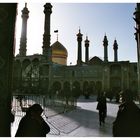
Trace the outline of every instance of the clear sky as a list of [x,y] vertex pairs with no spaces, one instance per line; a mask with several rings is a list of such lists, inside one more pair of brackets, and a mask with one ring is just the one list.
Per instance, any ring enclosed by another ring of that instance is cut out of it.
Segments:
[[[134,3],[52,3],[53,9],[52,7],[51,22],[51,45],[56,41],[56,33],[54,33],[54,30],[59,30],[58,34],[59,34],[58,40],[65,46],[68,52],[68,66],[72,61],[72,64],[76,64],[77,60],[77,39],[76,35],[80,27],[82,35],[83,33],[82,50],[82,60],[85,61],[85,52],[84,41],[87,35],[90,41],[89,52],[89,57],[99,56],[102,60],[104,56],[103,39],[106,33],[108,40],[108,61],[114,61],[114,57],[113,44],[116,38],[118,45],[118,61],[124,61],[128,60],[132,62],[137,62],[137,48],[134,34],[135,32],[135,23],[133,19],[133,14],[135,10],[136,4]],[[44,20],[45,16],[43,12],[45,3],[27,3],[28,10],[30,11],[29,16],[28,22],[27,45],[27,55],[31,55],[37,53],[42,54],[42,46],[44,30]],[[20,53],[19,52],[19,45],[21,33],[21,27],[22,23],[21,16],[21,11],[25,4],[21,2],[18,6],[17,24],[16,33],[16,54]]]

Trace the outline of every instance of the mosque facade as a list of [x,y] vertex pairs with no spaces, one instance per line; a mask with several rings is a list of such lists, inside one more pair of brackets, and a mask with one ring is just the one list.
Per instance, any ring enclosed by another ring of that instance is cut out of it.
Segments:
[[83,35],[79,29],[77,36],[77,61],[76,65],[67,65],[67,60],[68,54],[67,50],[58,40],[51,45],[50,42],[51,35],[50,34],[51,18],[52,10],[52,6],[50,3],[46,3],[44,6],[45,21],[43,39],[42,54],[26,55],[27,49],[27,21],[29,17],[29,11],[26,4],[22,11],[22,29],[21,33],[19,54],[15,58],[14,64],[13,83],[13,88],[14,94],[58,94],[63,95],[62,90],[69,96],[76,96],[83,95],[87,96],[91,95],[95,95],[102,91],[111,92],[115,94],[122,90],[129,89],[135,93],[136,93],[138,88],[138,84],[137,63],[128,61],[118,61],[118,45],[117,40],[114,40],[113,48],[114,50],[114,61],[108,61],[108,40],[106,34],[103,39],[104,57],[104,61],[97,56],[92,57],[94,58],[89,59],[89,50],[90,42],[87,37],[84,41],[85,53],[85,62],[82,61],[82,47]]

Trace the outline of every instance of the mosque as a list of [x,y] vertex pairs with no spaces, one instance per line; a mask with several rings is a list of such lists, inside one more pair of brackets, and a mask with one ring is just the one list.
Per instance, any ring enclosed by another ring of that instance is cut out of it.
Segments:
[[[95,95],[99,92],[103,91],[117,93],[122,90],[126,89],[130,89],[134,92],[137,92],[138,87],[137,63],[128,61],[118,61],[118,47],[117,40],[114,40],[113,48],[114,50],[114,61],[108,61],[108,40],[106,34],[103,39],[104,55],[104,61],[97,56],[92,57],[94,58],[89,59],[89,48],[90,42],[87,37],[84,41],[85,53],[85,62],[82,61],[82,41],[83,41],[82,37],[83,35],[80,30],[77,34],[77,65],[67,65],[68,51],[58,40],[51,45],[50,42],[51,35],[50,34],[50,28],[51,24],[50,22],[52,11],[52,6],[49,2],[44,5],[45,22],[44,27],[43,43],[42,50],[42,54],[26,55],[27,48],[26,42],[27,44],[27,21],[29,17],[29,11],[26,4],[22,11],[22,29],[21,33],[19,54],[15,58],[14,64],[13,83],[13,88],[14,94],[47,94],[51,93],[61,95],[63,90],[69,96],[75,96],[84,95],[86,96]],[[74,91],[76,92],[69,92]],[[28,46],[29,47],[33,46]]]

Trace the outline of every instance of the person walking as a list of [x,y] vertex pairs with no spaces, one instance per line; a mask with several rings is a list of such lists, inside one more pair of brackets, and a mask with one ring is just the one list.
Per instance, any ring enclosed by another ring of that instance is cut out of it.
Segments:
[[97,99],[98,103],[97,104],[97,108],[95,109],[99,110],[99,122],[100,126],[105,123],[105,119],[107,115],[107,106],[105,92],[101,92],[98,96]]
[[50,131],[50,127],[49,126],[44,120],[41,116],[41,115],[43,111],[42,107],[38,104],[33,104],[31,107],[30,106],[26,112],[26,115],[22,118],[19,124],[17,131],[15,135],[15,137],[46,137],[46,133],[47,135]]
[[133,102],[132,94],[131,94],[130,90],[125,90],[124,92],[123,90],[122,97],[122,102],[119,106],[119,108],[115,121],[113,123],[112,132],[114,137],[140,137],[140,110],[138,106]]

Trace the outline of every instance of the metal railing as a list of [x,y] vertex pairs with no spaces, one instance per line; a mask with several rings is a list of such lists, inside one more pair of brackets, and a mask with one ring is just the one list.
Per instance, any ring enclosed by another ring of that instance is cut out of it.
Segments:
[[48,96],[40,95],[13,95],[12,104],[12,110],[17,118],[13,125],[18,126],[20,119],[25,115],[26,111],[28,108],[29,107],[36,103],[40,104],[44,110],[42,114],[42,116],[44,119],[49,125],[51,129],[50,133],[48,134],[56,135],[60,135],[60,130],[56,127],[50,122],[49,122],[48,118],[52,117],[61,113],[64,113],[65,111],[69,111],[75,108],[75,100],[74,100],[70,98],[70,99],[66,101],[66,99],[61,97],[62,98],[54,97],[56,96],[49,98]]

